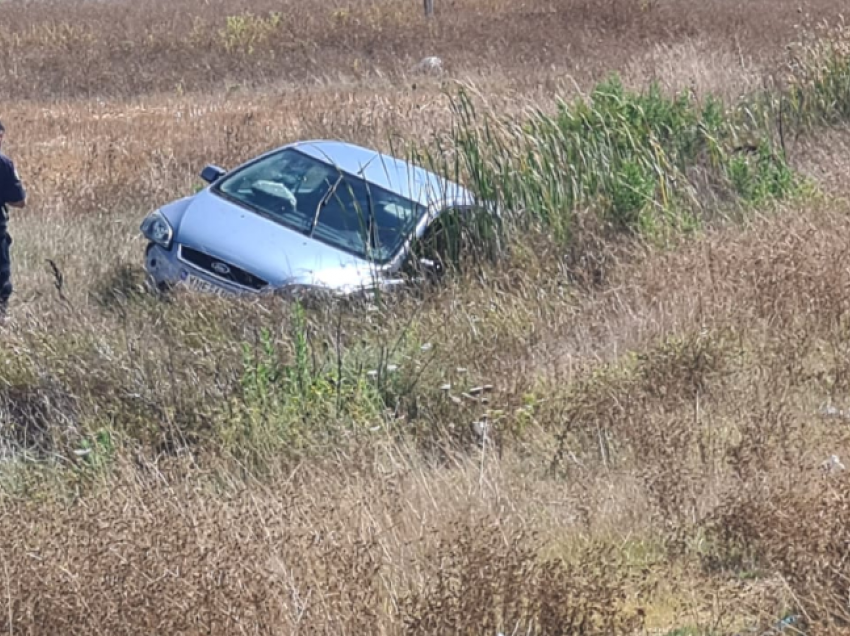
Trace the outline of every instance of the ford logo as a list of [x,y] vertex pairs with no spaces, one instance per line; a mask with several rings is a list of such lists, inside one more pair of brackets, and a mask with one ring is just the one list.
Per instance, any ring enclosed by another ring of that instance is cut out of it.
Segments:
[[215,272],[220,275],[225,276],[231,272],[230,267],[224,263],[218,262],[213,262],[211,265],[211,269]]

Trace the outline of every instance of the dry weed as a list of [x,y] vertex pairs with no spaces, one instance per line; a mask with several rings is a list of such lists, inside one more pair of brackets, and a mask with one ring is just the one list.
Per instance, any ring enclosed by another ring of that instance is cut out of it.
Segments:
[[[233,2],[71,3],[3,3],[0,44],[13,62],[0,68],[0,80],[18,91],[2,103],[7,143],[33,196],[28,211],[14,214],[15,322],[0,334],[0,419],[4,434],[1,610],[9,633],[482,633],[620,633],[694,625],[706,633],[732,632],[754,617],[768,623],[790,606],[827,630],[847,621],[843,476],[819,473],[823,459],[850,453],[840,419],[820,417],[820,405],[846,410],[850,375],[846,203],[796,201],[740,227],[720,228],[667,250],[617,243],[590,217],[580,219],[575,250],[566,254],[546,236],[528,236],[505,269],[484,267],[376,313],[315,312],[293,338],[291,309],[271,303],[234,304],[186,296],[162,303],[140,289],[138,220],[151,208],[193,190],[203,163],[233,165],[270,146],[304,137],[342,137],[386,149],[398,139],[427,141],[452,123],[444,79],[471,80],[493,111],[520,116],[618,69],[633,86],[657,78],[663,87],[735,97],[783,66],[780,53],[804,18],[794,5],[769,2],[560,2],[531,9],[511,0],[463,0],[442,4],[430,23],[402,2]],[[831,129],[800,140],[791,158],[810,175],[832,175],[833,192],[841,190],[843,132]],[[270,365],[303,373],[314,392],[288,393],[275,383],[276,402],[250,401],[245,380],[257,377],[256,353],[266,346]],[[426,54],[440,54],[447,70],[442,79],[407,75],[412,64]],[[829,19],[843,7],[836,0],[812,0],[804,9]],[[345,354],[346,383],[334,384],[338,349]],[[319,441],[306,453],[291,452],[304,439]]]

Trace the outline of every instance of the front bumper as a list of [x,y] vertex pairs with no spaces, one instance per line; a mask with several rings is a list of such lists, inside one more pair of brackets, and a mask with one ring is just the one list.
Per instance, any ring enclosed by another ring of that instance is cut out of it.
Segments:
[[[371,287],[349,289],[297,284],[276,288],[267,284],[259,288],[244,286],[222,278],[202,267],[181,257],[181,246],[175,242],[168,250],[157,244],[149,243],[145,252],[145,269],[152,285],[161,292],[174,288],[182,288],[197,292],[231,298],[242,296],[254,297],[274,293],[304,300],[314,297],[344,299],[368,298],[374,291]],[[396,290],[403,286],[396,281],[382,286],[384,292]]]

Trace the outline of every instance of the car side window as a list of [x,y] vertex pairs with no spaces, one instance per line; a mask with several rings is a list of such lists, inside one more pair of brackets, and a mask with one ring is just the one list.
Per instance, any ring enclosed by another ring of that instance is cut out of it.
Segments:
[[490,216],[481,214],[484,210],[473,207],[458,207],[444,210],[430,225],[419,240],[414,241],[411,252],[411,265],[417,268],[419,259],[426,259],[436,264],[441,271],[459,268],[465,258],[480,259],[497,253],[498,247],[497,227]]
[[452,208],[443,211],[426,229],[422,236],[413,242],[411,249],[410,267],[414,270],[418,269],[420,259],[425,259],[434,263],[442,270],[451,265],[457,264],[462,249],[463,237],[462,225],[464,214],[462,210]]

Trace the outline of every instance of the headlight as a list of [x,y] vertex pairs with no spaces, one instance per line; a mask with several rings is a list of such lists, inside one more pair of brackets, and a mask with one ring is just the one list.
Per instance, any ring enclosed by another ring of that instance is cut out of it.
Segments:
[[145,218],[141,225],[141,231],[147,239],[169,250],[173,237],[173,230],[170,224],[160,211],[156,210]]

